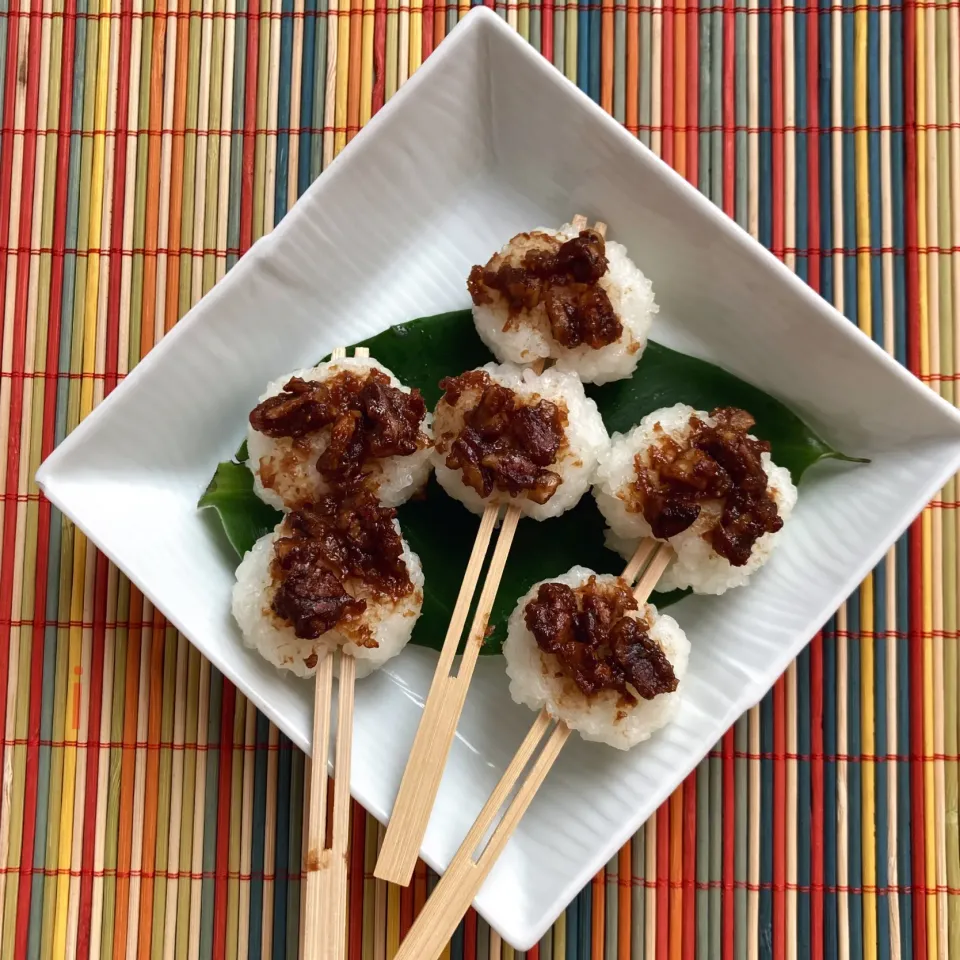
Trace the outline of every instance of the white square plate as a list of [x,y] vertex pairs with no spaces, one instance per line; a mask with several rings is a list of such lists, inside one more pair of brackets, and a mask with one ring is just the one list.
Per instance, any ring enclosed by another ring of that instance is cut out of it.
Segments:
[[[37,477],[45,492],[242,691],[302,748],[310,748],[311,685],[280,674],[244,647],[228,610],[235,560],[211,517],[195,508],[217,462],[234,454],[248,413],[267,381],[400,321],[467,305],[466,274],[516,231],[564,222],[577,212],[605,222],[652,280],[661,309],[653,338],[712,361],[781,398],[837,448],[874,459],[868,467],[821,464],[804,479],[799,505],[778,553],[750,586],[718,598],[689,598],[674,610],[693,643],[685,702],[675,723],[629,755],[573,738],[479,896],[475,907],[509,942],[524,950],[534,943],[583,885],[658,806],[742,712],[755,703],[949,476],[960,467],[960,415],[914,379],[550,66],[495,15],[481,8],[472,12],[291,211],[153,351],[44,464]],[[501,657],[481,658],[422,852],[435,869],[445,867],[534,716],[510,701]],[[412,648],[358,686],[352,794],[381,821],[388,818],[436,660],[433,652]]]

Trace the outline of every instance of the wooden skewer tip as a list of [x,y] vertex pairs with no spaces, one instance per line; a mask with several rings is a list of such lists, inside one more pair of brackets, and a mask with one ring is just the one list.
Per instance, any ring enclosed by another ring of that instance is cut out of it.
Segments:
[[[571,223],[572,228],[578,233],[588,227],[588,218],[581,214],[577,214],[572,218]],[[607,223],[597,220],[592,229],[600,235],[605,237],[607,229]]]

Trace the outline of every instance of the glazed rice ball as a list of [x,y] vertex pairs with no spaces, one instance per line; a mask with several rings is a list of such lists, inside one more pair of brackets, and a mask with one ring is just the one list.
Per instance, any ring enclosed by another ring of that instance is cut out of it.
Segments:
[[[254,475],[254,490],[263,501],[277,509],[288,510],[302,503],[315,501],[331,488],[318,468],[317,461],[331,444],[333,425],[328,423],[308,430],[297,436],[268,435],[249,425],[247,439],[248,465]],[[387,507],[400,505],[423,489],[429,477],[432,436],[430,426],[431,414],[426,412],[418,427],[422,437],[414,453],[366,459],[363,466],[368,475],[366,484]],[[284,394],[286,386],[296,379],[311,383],[327,383],[346,371],[364,379],[374,370],[389,378],[390,385],[408,396],[412,394],[411,388],[405,386],[384,366],[372,358],[353,357],[324,362],[313,368],[296,371],[270,383],[260,399],[257,411],[265,401]]]
[[[525,289],[520,298],[512,300],[490,283],[492,274],[504,267],[522,267],[526,257],[556,254],[564,243],[578,237],[578,232],[570,223],[557,230],[542,228],[515,236],[483,268],[475,266],[468,284],[473,300],[473,316],[479,336],[499,360],[529,365],[540,359],[553,358],[557,369],[577,373],[583,382],[601,384],[631,376],[641,358],[653,319],[658,310],[651,283],[629,258],[624,245],[601,238],[592,231],[583,231],[599,238],[599,248],[605,255],[608,266],[595,285],[605,293],[620,330],[615,329],[597,339],[588,335],[584,343],[576,326],[567,326],[571,308],[555,308],[545,284],[533,297]],[[587,302],[587,309],[595,310],[595,305]],[[568,304],[571,298],[561,290]]]
[[690,652],[689,641],[675,620],[649,604],[625,613],[625,617],[635,620],[672,668],[675,688],[646,699],[631,685],[627,696],[620,690],[608,687],[586,694],[554,654],[543,651],[529,625],[526,612],[529,604],[537,598],[543,584],[560,584],[576,592],[592,582],[601,589],[629,588],[619,577],[596,574],[588,568],[576,566],[563,575],[534,585],[520,601],[509,619],[507,637],[503,648],[512,700],[536,711],[543,709],[578,732],[583,739],[607,744],[618,749],[626,750],[647,739],[672,719],[679,705]]
[[[627,434],[613,434],[611,445],[598,466],[594,491],[597,504],[608,524],[607,545],[627,559],[632,556],[641,539],[656,535],[639,502],[637,461],[655,471],[650,459],[671,442],[682,450],[689,450],[693,429],[691,417],[710,428],[717,425],[716,410],[711,415],[682,404],[652,412]],[[689,526],[672,536],[658,537],[671,545],[676,556],[659,581],[658,591],[692,588],[695,593],[720,594],[731,588],[743,585],[770,557],[783,531],[765,532],[754,541],[745,562],[736,565],[716,550],[712,539],[723,515],[726,498],[698,500],[699,514]],[[788,520],[796,503],[797,491],[788,470],[773,463],[769,452],[761,452],[760,462],[767,479],[766,497],[776,505],[776,512],[783,523]],[[756,441],[749,433],[746,439]]]
[[278,587],[273,568],[277,541],[287,533],[284,520],[272,532],[261,537],[247,553],[237,569],[232,598],[232,613],[241,630],[245,644],[278,668],[289,670],[299,677],[313,676],[322,658],[341,646],[343,654],[355,657],[357,678],[366,676],[400,653],[409,641],[422,608],[424,578],[419,558],[404,540],[402,555],[412,586],[408,594],[397,600],[383,597],[357,583],[347,583],[347,590],[353,597],[366,599],[366,608],[360,620],[338,626],[314,639],[298,637],[293,624],[275,613],[272,607]]
[[[435,408],[433,426],[435,439],[434,462],[437,478],[445,491],[473,512],[481,515],[488,503],[513,504],[525,515],[540,520],[558,516],[573,507],[589,488],[600,456],[608,450],[609,438],[595,402],[586,397],[581,381],[574,374],[551,368],[540,374],[515,364],[490,364],[440,383],[446,392]],[[536,479],[510,493],[511,479],[532,468],[546,483],[546,487]],[[491,469],[477,462],[469,483],[467,468],[461,465],[478,450],[477,457],[499,464]],[[496,402],[515,405],[508,415],[501,409],[485,411],[493,395]],[[537,418],[543,411],[553,411],[555,417]],[[556,445],[549,447],[550,430]],[[544,448],[555,451],[542,456]],[[458,450],[464,456],[457,462]]]

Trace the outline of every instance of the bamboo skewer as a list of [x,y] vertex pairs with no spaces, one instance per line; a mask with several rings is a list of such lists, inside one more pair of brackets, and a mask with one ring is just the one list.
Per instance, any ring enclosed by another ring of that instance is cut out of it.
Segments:
[[[450,672],[499,509],[497,504],[489,504],[484,512],[458,598],[403,776],[374,872],[377,878],[405,886],[409,884],[433,807],[485,633],[503,569],[521,514],[515,505],[508,506],[458,671],[452,677]],[[571,223],[578,233],[587,227],[587,217],[575,215]],[[593,228],[603,236],[606,231],[606,224],[598,221]],[[534,367],[539,374],[545,365],[542,359]]]
[[375,877],[406,886],[410,881],[479,653],[504,567],[520,516],[519,510],[511,506],[506,512],[458,671],[454,676],[450,672],[499,511],[499,505],[490,505],[485,509],[417,732],[402,779],[398,795],[374,872]]
[[[346,960],[347,862],[349,838],[350,782],[356,667],[355,659],[339,650],[324,657],[315,673],[314,714],[312,736],[313,750],[310,777],[307,829],[306,882],[304,929],[304,960]],[[335,665],[339,666],[338,707],[335,752],[335,774],[332,815],[328,823],[327,787],[332,695]],[[345,348],[336,348],[330,359],[341,359],[346,356]],[[367,348],[356,348],[355,357],[370,356]]]
[[[570,728],[562,721],[556,723],[546,710],[541,710],[532,726],[402,944],[394,960],[436,960],[451,937],[513,833],[570,735]],[[641,605],[646,601],[673,555],[669,547],[656,541],[643,540],[625,569],[624,578],[631,572],[635,575],[643,570],[633,590],[634,596]],[[518,790],[497,824],[496,817],[516,786]],[[532,760],[529,772],[520,783],[520,778]],[[489,834],[491,839],[483,846],[483,840]]]

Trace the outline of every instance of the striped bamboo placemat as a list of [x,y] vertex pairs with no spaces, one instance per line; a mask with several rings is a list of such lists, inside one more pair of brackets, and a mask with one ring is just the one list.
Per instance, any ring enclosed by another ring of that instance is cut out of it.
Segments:
[[[299,946],[304,759],[40,495],[31,477],[40,461],[256,239],[272,227],[323,167],[439,44],[469,5],[392,0],[0,0],[0,74],[3,78],[0,202],[2,353],[0,360],[0,688],[4,756],[0,800],[0,957],[294,957]],[[628,958],[960,957],[960,836],[958,830],[957,488],[952,482],[757,707],[741,719],[668,802],[576,899],[529,958],[572,960]],[[960,6],[953,0],[725,0],[576,3],[512,0],[497,11],[548,59],[951,403],[960,363]],[[379,826],[354,808],[350,881],[350,959],[388,960],[435,880],[422,865],[408,890],[372,880]],[[513,958],[514,952],[471,912],[448,948],[451,958]]]

